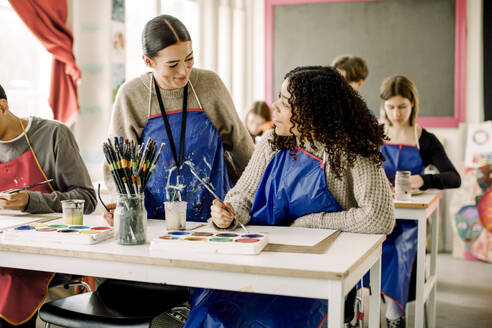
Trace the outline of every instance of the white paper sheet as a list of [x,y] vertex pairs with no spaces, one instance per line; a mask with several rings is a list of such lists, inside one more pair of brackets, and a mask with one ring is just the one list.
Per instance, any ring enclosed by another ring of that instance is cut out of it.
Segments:
[[[336,230],[324,229],[317,229],[294,227],[268,226],[253,226],[247,225],[246,227],[249,233],[265,233],[269,235],[269,243],[272,244],[293,245],[298,246],[314,246],[332,234],[336,232]],[[212,231],[209,225],[199,228],[193,231]],[[233,232],[241,234],[246,234],[240,227]],[[191,222],[187,222],[188,226]]]
[[12,226],[25,224],[27,223],[36,221],[46,217],[52,217],[54,219],[62,216],[58,213],[38,214],[33,214],[25,212],[18,211],[12,210],[0,210],[0,229],[4,229]]
[[0,229],[2,229],[17,225],[20,225],[35,221],[41,218],[38,217],[34,217],[18,216],[19,217],[13,216],[6,216],[0,215]]
[[16,216],[14,217],[23,216],[27,216],[31,214],[29,213],[16,210],[0,210],[0,216]]

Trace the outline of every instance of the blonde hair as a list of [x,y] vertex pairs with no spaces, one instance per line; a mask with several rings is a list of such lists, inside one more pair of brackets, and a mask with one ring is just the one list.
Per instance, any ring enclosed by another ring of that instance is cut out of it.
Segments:
[[[253,114],[257,115],[261,117],[267,122],[271,121],[272,119],[271,115],[270,108],[266,102],[262,101],[255,101],[250,107],[246,114],[244,118],[244,123],[247,127],[247,121],[249,114]],[[248,129],[248,131],[253,139],[254,140],[255,135],[254,137]],[[261,131],[260,135],[263,133]]]
[[400,96],[409,100],[412,105],[412,110],[409,118],[409,122],[410,126],[414,126],[419,110],[419,96],[418,91],[415,85],[411,80],[406,77],[402,75],[397,75],[386,78],[383,82],[380,88],[380,93],[379,97],[383,100],[382,108],[383,106],[384,116],[386,120],[391,127],[392,124],[388,117],[384,108],[384,102],[391,98],[396,96]]
[[250,107],[246,114],[245,119],[245,121],[250,113],[258,115],[263,118],[267,122],[272,120],[271,115],[270,109],[267,103],[263,101],[255,101]]

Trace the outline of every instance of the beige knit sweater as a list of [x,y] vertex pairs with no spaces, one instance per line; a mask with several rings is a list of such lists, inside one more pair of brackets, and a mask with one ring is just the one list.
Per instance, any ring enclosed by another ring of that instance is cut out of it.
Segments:
[[[193,68],[190,77],[192,87],[188,88],[188,109],[202,107],[205,113],[217,129],[222,139],[229,175],[234,183],[238,179],[246,166],[254,148],[252,140],[237,113],[230,95],[227,89],[217,74],[211,71]],[[131,140],[139,140],[141,136],[149,115],[160,114],[160,111],[154,88],[151,88],[151,73],[149,72],[126,82],[119,89],[113,109],[109,131],[109,137],[122,136]],[[166,111],[181,110],[184,88],[173,90],[160,89],[164,105]],[[112,191],[116,190],[107,164],[104,168],[106,186]]]
[[[359,156],[353,166],[342,179],[337,179],[335,175],[330,172],[330,166],[326,164],[325,169],[327,185],[331,193],[343,210],[339,212],[331,212],[315,213],[299,217],[292,226],[315,228],[340,229],[343,231],[363,233],[382,233],[389,234],[394,227],[395,219],[391,193],[383,168],[376,166],[370,159]],[[250,211],[258,187],[262,179],[267,165],[277,152],[273,151],[268,141],[272,139],[273,132],[269,131],[264,135],[256,146],[255,150],[243,174],[235,186],[226,195],[225,202],[231,203],[237,216],[242,223],[247,224],[250,220]],[[322,144],[316,144],[318,151],[314,151],[306,145],[305,150],[323,159]]]

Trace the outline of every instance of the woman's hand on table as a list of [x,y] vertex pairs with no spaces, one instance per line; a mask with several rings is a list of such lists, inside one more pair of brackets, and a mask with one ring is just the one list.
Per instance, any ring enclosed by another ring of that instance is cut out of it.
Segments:
[[214,224],[218,227],[222,229],[228,228],[232,223],[235,217],[235,213],[233,208],[231,204],[227,203],[223,203],[216,199],[215,199],[211,206],[211,217]]
[[105,205],[109,210],[109,212],[104,209],[104,218],[110,226],[113,226],[114,224],[114,211],[116,207],[116,203],[109,203]]
[[410,185],[411,189],[418,189],[423,186],[424,182],[422,177],[419,175],[413,175],[411,176],[410,177]]
[[21,191],[10,194],[8,194],[4,192],[0,193],[0,209],[11,210],[23,210],[27,207],[29,200],[29,196],[28,192],[24,190],[25,191]]

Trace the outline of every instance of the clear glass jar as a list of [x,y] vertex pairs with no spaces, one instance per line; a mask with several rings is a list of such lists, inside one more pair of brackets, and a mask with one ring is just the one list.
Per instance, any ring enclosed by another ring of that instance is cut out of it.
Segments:
[[62,200],[61,203],[62,204],[63,222],[64,224],[73,225],[83,225],[83,220],[84,206],[85,200]]
[[398,200],[406,201],[411,199],[411,191],[410,180],[411,172],[409,171],[398,171],[396,172],[395,181],[395,199]]
[[144,194],[121,194],[118,196],[117,205],[114,214],[114,233],[115,239],[119,244],[126,245],[137,245],[146,243],[147,220],[147,213],[144,204]]

